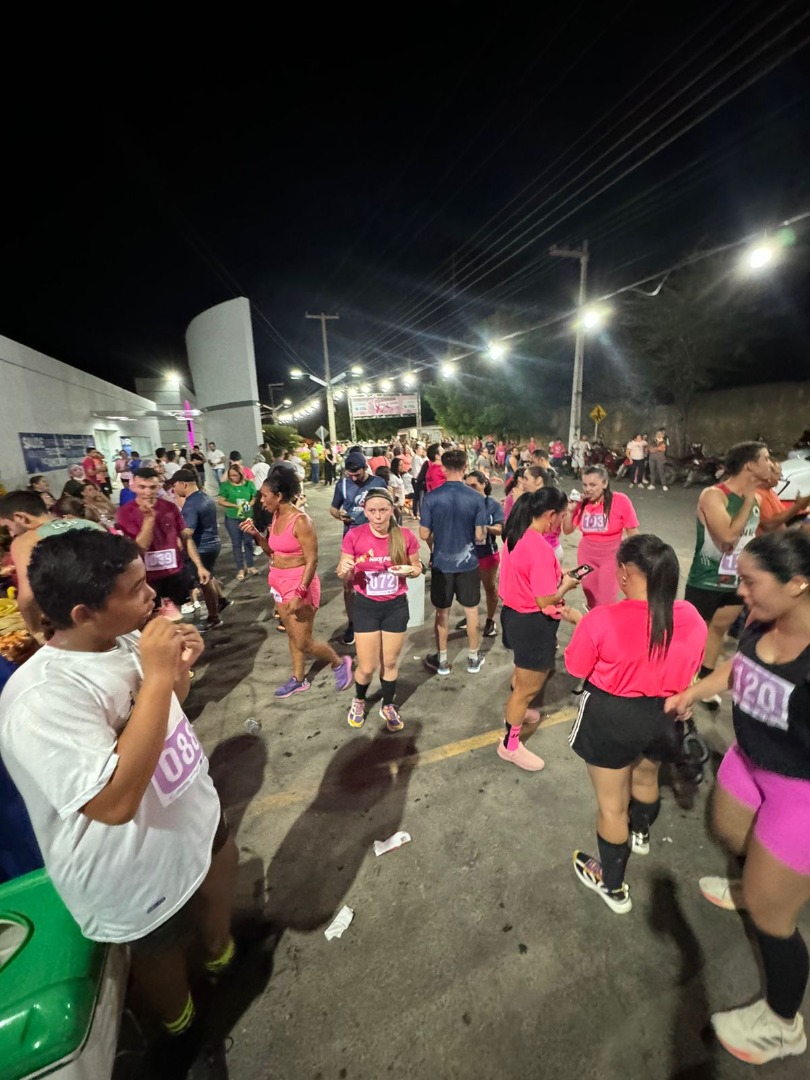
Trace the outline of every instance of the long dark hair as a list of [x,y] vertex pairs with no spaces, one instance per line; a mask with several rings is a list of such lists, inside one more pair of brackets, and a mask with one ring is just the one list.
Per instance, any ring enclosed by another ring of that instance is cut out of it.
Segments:
[[[606,468],[601,465],[592,465],[582,469],[582,477],[591,474],[597,475],[607,483],[602,496],[604,505],[604,510],[605,518],[609,519],[610,512],[612,505],[613,493],[610,487],[610,478]],[[574,524],[577,524],[582,516],[587,500],[583,497],[576,509],[574,516]]]
[[667,654],[673,636],[673,609],[679,582],[679,564],[674,549],[658,537],[651,534],[638,534],[623,541],[617,552],[618,564],[632,564],[646,577],[647,585],[648,620],[648,659],[663,658]]
[[567,496],[560,489],[549,486],[523,495],[517,500],[503,528],[504,541],[510,553],[534,520],[548,511],[562,512],[567,504]]
[[465,478],[472,476],[484,487],[484,493],[487,497],[491,495],[492,487],[491,483],[484,473],[481,470],[473,469],[466,474]]
[[791,529],[785,531],[766,534],[755,538],[745,548],[746,555],[754,558],[761,569],[777,578],[784,585],[796,576],[810,579],[810,536],[802,530]]
[[528,475],[533,477],[543,479],[543,487],[554,486],[550,475],[548,471],[542,467],[537,465],[523,465],[518,468],[506,482],[504,490],[505,494],[509,494],[516,485],[518,480],[524,478]]

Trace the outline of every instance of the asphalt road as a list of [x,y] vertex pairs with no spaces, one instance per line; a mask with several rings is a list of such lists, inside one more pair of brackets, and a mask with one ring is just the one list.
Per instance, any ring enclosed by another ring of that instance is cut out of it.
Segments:
[[[705,825],[709,782],[695,791],[666,788],[650,856],[631,859],[628,874],[635,910],[619,918],[576,881],[570,863],[574,847],[594,848],[595,804],[583,764],[566,746],[575,701],[561,663],[549,684],[543,725],[530,744],[548,763],[542,774],[527,774],[497,759],[495,749],[511,664],[499,638],[486,641],[486,664],[478,676],[465,673],[465,635],[451,638],[452,674],[442,680],[424,670],[421,659],[433,646],[430,622],[412,632],[404,652],[399,698],[406,727],[399,735],[386,734],[374,711],[361,733],[345,724],[349,694],[336,695],[329,671],[315,673],[310,692],[277,702],[272,692],[289,674],[286,638],[275,631],[263,576],[235,585],[229,555],[221,560],[234,598],[225,629],[211,634],[187,707],[206,748],[241,851],[238,911],[262,913],[276,929],[216,999],[207,1016],[211,1037],[220,1047],[217,1075],[240,1080],[380,1080],[384,1077],[480,1080],[522,1078],[710,1078],[730,1080],[750,1073],[705,1036],[709,1014],[758,997],[759,976],[741,918],[706,904],[696,887],[699,875],[725,872],[725,861]],[[630,493],[643,527],[673,543],[685,569],[692,554],[696,489]],[[337,639],[344,625],[340,585],[333,575],[341,529],[326,514],[329,494],[322,489],[310,495],[310,509],[320,531],[324,605],[316,624],[322,636]],[[718,753],[731,738],[728,710],[699,719]],[[345,903],[355,918],[341,939],[328,941],[322,931]],[[372,844],[405,829],[413,842],[377,858]],[[769,1074],[790,1080],[807,1076],[807,1058],[772,1066]],[[249,716],[261,720],[262,733],[250,737],[242,725]],[[567,540],[567,565],[574,565],[574,544]]]

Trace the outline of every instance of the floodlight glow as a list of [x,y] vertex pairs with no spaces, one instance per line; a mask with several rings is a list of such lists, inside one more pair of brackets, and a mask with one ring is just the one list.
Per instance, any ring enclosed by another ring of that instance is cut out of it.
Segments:
[[455,376],[457,372],[456,365],[451,362],[446,362],[441,365],[440,372],[444,378],[451,378]]
[[406,386],[412,386],[416,384],[417,380],[417,376],[415,372],[411,371],[407,372],[402,376],[403,382]]
[[288,407],[292,404],[291,399],[289,398],[285,398],[282,403],[283,406]]
[[372,386],[368,383],[364,383],[361,388],[362,392],[366,394],[371,392]]
[[381,381],[380,386],[381,390],[385,391],[389,391],[392,386],[391,379],[385,379]]
[[180,380],[180,376],[177,372],[173,370],[165,371],[164,377],[166,382],[179,384]]
[[363,374],[363,367],[358,364],[353,364],[350,369],[351,374],[357,376]]
[[506,345],[501,342],[494,342],[489,344],[488,349],[488,354],[489,358],[496,361],[504,357],[508,350]]
[[772,241],[766,241],[758,244],[749,249],[745,256],[744,260],[749,269],[759,270],[773,263],[777,254],[777,245]]
[[582,325],[586,330],[594,330],[600,328],[604,321],[604,313],[596,309],[589,309],[584,312],[581,319]]
[[294,368],[290,370],[290,378],[293,380],[299,380],[303,378],[303,373],[299,368]]

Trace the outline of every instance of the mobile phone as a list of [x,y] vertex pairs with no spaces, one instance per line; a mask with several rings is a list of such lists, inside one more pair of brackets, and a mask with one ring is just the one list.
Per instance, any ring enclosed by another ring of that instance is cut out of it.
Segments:
[[583,564],[568,573],[578,581],[593,571],[593,567],[587,564]]

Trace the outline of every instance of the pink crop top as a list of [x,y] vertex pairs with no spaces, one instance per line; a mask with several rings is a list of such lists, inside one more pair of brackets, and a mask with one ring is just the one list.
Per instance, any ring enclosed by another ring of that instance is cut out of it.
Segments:
[[290,516],[290,521],[286,528],[280,533],[275,533],[276,516],[274,515],[267,537],[268,545],[273,553],[286,556],[303,556],[303,550],[298,540],[293,533],[293,529],[298,517],[303,515],[299,512]]

